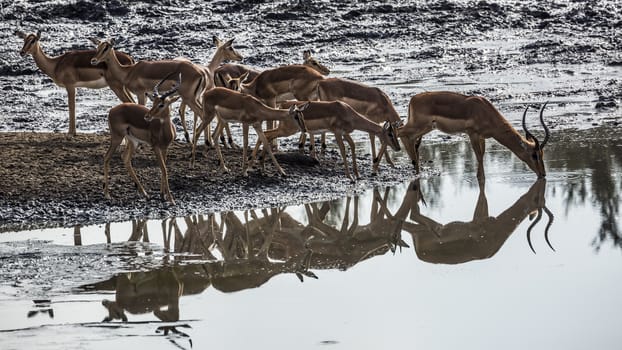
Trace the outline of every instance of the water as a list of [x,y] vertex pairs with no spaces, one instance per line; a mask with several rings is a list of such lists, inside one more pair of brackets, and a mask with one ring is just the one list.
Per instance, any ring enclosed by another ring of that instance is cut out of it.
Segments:
[[[541,182],[507,151],[490,142],[485,158],[487,179],[483,192],[475,179],[475,161],[467,142],[424,143],[421,156],[442,173],[391,188],[370,190],[361,195],[329,202],[277,208],[200,215],[164,220],[125,222],[94,226],[0,234],[0,314],[0,337],[2,348],[90,349],[119,348],[287,348],[310,349],[322,346],[351,349],[408,348],[444,349],[451,348],[614,349],[622,339],[619,332],[622,284],[619,278],[621,254],[619,211],[622,182],[622,142],[616,129],[598,128],[589,130],[556,132],[546,151],[548,179]],[[546,208],[555,216],[548,231],[546,209],[530,232],[533,253],[526,235],[539,210]],[[107,317],[118,317],[110,322],[101,322]],[[426,204],[416,201],[422,195]]]

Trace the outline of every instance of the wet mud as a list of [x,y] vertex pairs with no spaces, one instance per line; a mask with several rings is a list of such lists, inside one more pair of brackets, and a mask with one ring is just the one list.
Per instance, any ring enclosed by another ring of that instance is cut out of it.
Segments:
[[[161,59],[181,56],[206,64],[213,53],[212,34],[226,39],[235,37],[235,47],[245,56],[243,63],[261,68],[299,62],[304,49],[313,49],[314,56],[332,69],[331,76],[346,77],[379,87],[389,95],[401,116],[406,117],[408,98],[421,91],[448,90],[488,97],[517,128],[523,107],[550,100],[547,121],[553,131],[606,125],[616,127],[622,121],[620,106],[622,98],[621,9],[616,1],[515,1],[432,1],[393,4],[373,1],[356,2],[234,1],[146,1],[140,2],[100,1],[1,1],[0,39],[6,44],[0,47],[0,89],[3,99],[0,109],[0,231],[123,220],[136,217],[156,217],[297,203],[338,197],[370,187],[406,181],[413,176],[409,162],[403,157],[394,169],[383,164],[379,177],[371,177],[368,150],[359,151],[358,162],[364,178],[353,186],[343,175],[340,158],[333,144],[321,165],[311,165],[294,151],[279,158],[289,177],[282,179],[274,175],[270,163],[267,177],[254,172],[248,179],[239,176],[239,151],[226,151],[230,174],[219,173],[213,151],[209,159],[200,158],[198,168],[188,169],[189,145],[176,142],[169,161],[170,184],[178,205],[173,207],[159,200],[157,192],[159,173],[149,149],[142,150],[133,161],[143,183],[149,190],[151,200],[139,198],[117,155],[112,164],[112,203],[105,200],[101,193],[102,158],[108,143],[106,114],[118,101],[109,89],[78,91],[76,111],[79,136],[72,140],[63,138],[69,126],[66,93],[38,70],[31,57],[19,57],[22,42],[13,31],[42,32],[41,46],[52,56],[73,49],[91,48],[88,37],[114,37],[122,50],[139,59]],[[284,141],[284,149],[296,150],[295,140]],[[456,141],[456,137],[430,136],[441,140]],[[176,117],[175,122],[181,139],[181,124]]]

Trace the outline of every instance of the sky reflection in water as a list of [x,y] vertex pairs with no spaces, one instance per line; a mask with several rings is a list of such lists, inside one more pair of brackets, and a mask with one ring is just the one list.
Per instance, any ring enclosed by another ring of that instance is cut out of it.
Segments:
[[[507,151],[491,143],[486,156],[487,183],[482,189],[475,180],[476,162],[467,142],[422,146],[422,157],[443,174],[385,189],[370,190],[359,196],[293,207],[199,215],[161,221],[141,221],[80,228],[0,235],[2,242],[38,238],[62,245],[104,246],[100,256],[115,260],[108,278],[83,283],[69,295],[51,296],[53,303],[34,306],[30,300],[0,300],[0,310],[4,310],[0,330],[19,330],[0,334],[10,348],[25,341],[40,344],[62,327],[70,339],[79,338],[96,347],[112,346],[169,347],[171,342],[182,348],[201,345],[222,348],[313,348],[319,345],[342,345],[348,348],[401,348],[414,345],[429,349],[502,347],[507,348],[614,348],[622,339],[617,329],[620,319],[622,283],[618,279],[621,249],[619,216],[622,164],[622,143],[614,129],[581,130],[585,142],[574,142],[577,131],[558,132],[547,148],[547,181],[540,181]],[[118,330],[102,326],[101,320],[116,322],[128,320],[132,325]],[[129,240],[156,244],[121,243]],[[25,329],[46,324],[58,326]],[[534,254],[527,238],[529,230]],[[547,210],[555,217],[550,222]]]

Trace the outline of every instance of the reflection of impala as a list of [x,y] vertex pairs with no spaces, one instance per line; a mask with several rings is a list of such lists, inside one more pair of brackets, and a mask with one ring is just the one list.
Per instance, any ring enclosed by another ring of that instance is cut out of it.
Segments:
[[512,205],[495,217],[489,216],[487,200],[482,185],[472,220],[468,222],[455,221],[442,224],[420,213],[417,202],[420,197],[417,181],[410,185],[402,205],[394,216],[405,219],[408,214],[413,222],[405,221],[401,229],[412,234],[416,253],[421,260],[434,263],[455,264],[481,259],[486,259],[494,256],[509,237],[527,216],[531,216],[534,212],[538,212],[538,217],[530,226],[527,231],[527,239],[530,247],[533,251],[530,235],[532,228],[537,224],[543,211],[549,216],[549,222],[545,229],[545,240],[552,247],[548,239],[548,231],[552,222],[553,216],[545,205],[545,179],[540,179],[533,184],[529,190]]
[[435,129],[448,133],[466,132],[469,137],[478,162],[477,179],[484,179],[483,160],[485,149],[485,139],[491,137],[510,150],[541,178],[546,175],[543,160],[543,149],[550,136],[549,130],[543,119],[543,111],[546,103],[540,108],[540,122],[545,132],[545,137],[541,143],[527,130],[525,122],[527,107],[522,118],[522,125],[525,132],[525,137],[519,134],[491,103],[483,97],[469,96],[451,92],[428,92],[415,95],[411,99],[409,105],[409,114],[407,122],[399,131],[399,135],[410,158],[417,171],[419,171],[419,158],[418,149],[420,145],[422,136]]
[[[109,86],[118,98],[125,102],[131,102],[131,98],[127,98],[123,90],[122,82],[115,78],[114,74],[106,68],[105,64],[91,65],[90,60],[95,53],[95,50],[76,50],[67,52],[59,56],[53,57],[47,56],[43,51],[39,43],[41,36],[40,30],[35,34],[26,34],[20,31],[15,31],[16,35],[23,39],[24,43],[20,53],[23,56],[30,54],[41,71],[50,77],[54,83],[66,89],[68,97],[69,115],[69,137],[76,136],[75,107],[76,88],[83,87],[97,89]],[[133,64],[133,59],[125,53],[116,52],[116,57],[121,64]]]

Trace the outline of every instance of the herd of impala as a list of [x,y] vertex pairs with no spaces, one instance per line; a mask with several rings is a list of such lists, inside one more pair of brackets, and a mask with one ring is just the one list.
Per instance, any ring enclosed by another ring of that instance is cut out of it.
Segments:
[[[228,122],[240,122],[243,127],[243,174],[247,176],[248,127],[252,126],[256,132],[258,140],[251,157],[251,163],[255,161],[260,146],[268,153],[279,173],[285,174],[272,153],[275,139],[301,131],[300,148],[305,143],[305,133],[310,133],[311,155],[315,158],[314,133],[321,133],[324,148],[325,132],[333,132],[343,160],[346,175],[352,180],[359,177],[354,144],[350,134],[354,129],[369,133],[373,162],[373,173],[377,172],[379,163],[384,155],[389,164],[394,164],[386,150],[387,144],[399,152],[401,141],[416,170],[419,171],[418,150],[423,136],[434,129],[449,133],[465,132],[469,137],[478,162],[477,178],[484,180],[483,159],[486,138],[493,138],[510,150],[541,178],[545,176],[543,149],[551,135],[543,119],[544,103],[538,115],[545,134],[542,143],[528,131],[525,122],[528,106],[522,116],[523,137],[489,101],[482,97],[443,91],[419,93],[410,99],[407,122],[403,123],[387,95],[381,89],[341,78],[325,78],[330,71],[305,51],[303,64],[287,65],[260,71],[242,65],[223,62],[242,60],[242,55],[233,48],[233,39],[224,42],[213,36],[216,51],[206,67],[182,58],[154,61],[134,61],[129,55],[115,50],[113,39],[103,40],[91,39],[96,46],[96,50],[74,50],[55,57],[46,56],[40,44],[41,34],[16,31],[16,35],[24,40],[21,56],[32,55],[37,66],[57,84],[67,89],[69,110],[69,137],[75,136],[75,95],[77,87],[98,88],[110,87],[122,103],[112,108],[108,114],[111,144],[104,158],[104,196],[110,200],[108,181],[109,162],[112,155],[124,139],[128,143],[122,157],[129,173],[142,195],[147,196],[131,165],[131,158],[139,144],[151,144],[161,169],[160,195],[174,205],[174,200],[169,188],[166,164],[167,150],[177,135],[171,119],[170,107],[176,100],[182,100],[179,110],[186,140],[192,143],[192,165],[199,135],[205,131],[205,144],[216,148],[222,170],[227,171],[217,138],[224,140],[223,130],[227,132],[229,145],[234,146]],[[193,137],[191,141],[185,122],[186,105],[194,112]],[[350,172],[345,151],[344,138],[351,148],[354,178]],[[218,124],[213,135],[208,129],[215,118]],[[147,96],[154,102],[150,109],[144,106]],[[381,140],[381,148],[376,152],[375,137]],[[262,122],[267,122],[267,131],[262,128]]]

